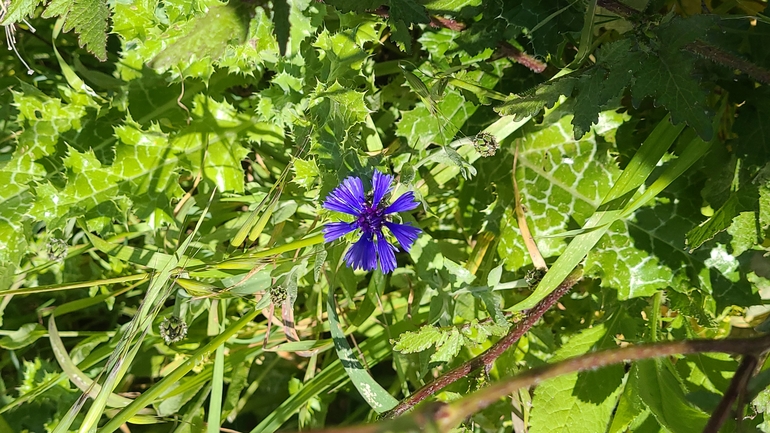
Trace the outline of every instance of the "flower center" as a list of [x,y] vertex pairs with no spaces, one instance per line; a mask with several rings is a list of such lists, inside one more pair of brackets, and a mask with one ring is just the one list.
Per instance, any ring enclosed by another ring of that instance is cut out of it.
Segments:
[[384,208],[372,206],[371,202],[367,202],[364,206],[364,210],[358,217],[356,221],[357,225],[364,233],[371,234],[377,234],[381,232],[383,224],[386,220],[384,212]]

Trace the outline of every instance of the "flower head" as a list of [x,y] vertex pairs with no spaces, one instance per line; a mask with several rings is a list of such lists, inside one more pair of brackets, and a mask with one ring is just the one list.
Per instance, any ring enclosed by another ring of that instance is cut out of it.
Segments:
[[409,224],[393,223],[388,215],[415,209],[420,204],[415,200],[414,193],[410,191],[400,196],[389,205],[383,200],[392,190],[393,176],[375,171],[372,180],[372,192],[365,196],[362,179],[355,177],[348,177],[335,189],[327,197],[322,206],[326,209],[355,216],[354,222],[336,222],[325,225],[323,232],[325,241],[330,242],[357,230],[361,231],[361,237],[350,247],[344,258],[347,264],[355,269],[373,270],[377,268],[378,260],[383,273],[391,273],[396,267],[395,252],[399,250],[389,242],[384,235],[383,228],[387,228],[405,251],[409,251],[421,230]]

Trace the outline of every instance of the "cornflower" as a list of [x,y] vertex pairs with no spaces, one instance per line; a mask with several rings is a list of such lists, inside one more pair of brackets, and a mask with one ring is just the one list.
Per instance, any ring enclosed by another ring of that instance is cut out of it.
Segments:
[[361,236],[350,248],[344,256],[345,262],[355,269],[373,270],[377,268],[378,262],[383,273],[391,273],[397,266],[395,253],[399,250],[389,242],[382,231],[385,227],[390,231],[403,249],[408,252],[422,230],[411,225],[392,222],[390,215],[415,209],[419,205],[412,191],[404,193],[389,205],[383,200],[392,190],[393,176],[383,174],[375,170],[372,180],[372,192],[365,196],[362,179],[355,177],[348,177],[328,195],[322,206],[326,209],[351,215],[356,219],[352,222],[335,222],[327,224],[323,230],[325,242],[330,242],[357,230],[361,232]]

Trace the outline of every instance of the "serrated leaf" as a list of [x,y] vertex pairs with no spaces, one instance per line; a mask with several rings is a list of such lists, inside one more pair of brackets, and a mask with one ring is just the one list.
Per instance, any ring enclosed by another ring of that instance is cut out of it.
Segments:
[[31,15],[35,10],[37,6],[44,2],[42,0],[15,0],[7,4],[7,9],[5,9],[4,14],[0,15],[3,19],[0,22],[0,26],[7,26],[21,21],[31,16]]
[[340,134],[346,132],[352,127],[357,124],[364,123],[369,111],[364,100],[364,94],[355,90],[344,87],[338,82],[335,82],[328,87],[319,83],[314,92],[311,104],[311,113],[314,118],[318,119],[321,124],[327,124],[336,129],[340,129]]
[[631,87],[633,96],[640,100],[646,96],[652,96],[657,104],[666,107],[671,113],[673,124],[684,122],[695,129],[705,141],[709,141],[713,136],[712,120],[706,105],[706,93],[700,86],[698,81],[692,76],[694,60],[682,54],[662,55],[656,56],[648,56],[642,64],[641,68],[636,72],[636,78]]
[[603,46],[597,53],[597,63],[595,67],[581,76],[576,84],[577,93],[574,97],[574,117],[572,121],[575,139],[578,139],[588,132],[590,127],[598,121],[599,113],[612,108],[619,103],[619,98],[626,87],[630,84],[633,77],[633,72],[639,68],[642,57],[637,53],[633,53],[631,40],[625,39]]
[[320,175],[319,169],[314,159],[305,160],[298,158],[293,161],[293,168],[295,175],[293,181],[307,190],[312,189]]
[[416,0],[390,0],[389,19],[392,29],[392,37],[401,50],[410,53],[412,48],[412,38],[409,30],[412,24],[429,23],[430,19],[424,6]]
[[430,362],[450,362],[455,358],[463,346],[463,337],[457,329],[458,328],[453,328],[447,336],[446,340],[440,345],[437,345],[437,350],[430,358]]
[[[619,396],[622,391],[622,384],[625,371],[621,365],[616,365],[593,372],[568,374],[542,383],[536,388],[531,416],[531,432],[535,433],[568,431],[573,432],[591,432],[606,431]],[[602,324],[582,331],[556,352],[553,362],[580,355],[601,344],[609,330]]]
[[289,19],[290,15],[290,6],[287,0],[275,0],[273,3],[273,29],[279,48],[280,55],[285,57],[290,34],[290,23]]
[[537,87],[530,94],[518,95],[513,96],[503,104],[494,109],[502,115],[513,115],[515,120],[533,116],[536,115],[545,108],[551,108],[558,101],[561,96],[568,96],[572,94],[574,86],[578,83],[574,77],[562,77],[550,82],[545,83]]
[[[686,236],[686,242],[691,252],[699,247],[722,231],[728,229],[731,225],[736,217],[743,212],[749,211],[753,211],[759,198],[757,189],[752,186],[748,186],[738,191],[731,194],[726,202],[707,220],[703,223],[689,231]],[[754,227],[743,227],[752,231],[751,235],[747,232],[747,236],[752,236],[755,244],[757,240],[756,226],[754,223]]]
[[73,29],[78,35],[79,45],[93,54],[101,61],[107,61],[106,45],[107,41],[107,22],[111,13],[105,0],[53,0],[48,6],[43,15],[44,19],[60,15],[64,21],[62,31],[66,33]]
[[180,64],[203,59],[217,60],[221,57],[228,45],[239,45],[245,41],[248,29],[248,24],[245,20],[244,11],[239,10],[237,3],[232,2],[226,5],[222,5],[211,7],[206,15],[196,20],[188,33],[168,46],[153,59],[150,63],[153,68],[166,69]]
[[417,331],[406,332],[400,335],[393,349],[402,353],[413,353],[423,351],[434,345],[442,344],[446,338],[446,334],[436,327],[429,325],[421,328]]
[[644,360],[636,363],[633,368],[631,374],[636,376],[639,396],[651,411],[660,424],[674,433],[682,433],[702,430],[708,420],[708,415],[692,405],[686,400],[685,393],[681,383],[674,370],[666,360]]

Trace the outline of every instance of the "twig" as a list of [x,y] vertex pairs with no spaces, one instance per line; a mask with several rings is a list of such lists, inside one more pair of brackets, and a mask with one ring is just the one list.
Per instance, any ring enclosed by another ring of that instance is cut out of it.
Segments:
[[514,344],[541,318],[543,314],[576,284],[582,276],[582,269],[574,272],[563,281],[556,289],[527,312],[523,320],[517,323],[508,334],[483,353],[440,376],[430,383],[424,386],[403,400],[393,409],[382,416],[385,418],[394,418],[410,410],[418,403],[426,399],[445,387],[483,367],[491,367],[495,360]]
[[549,379],[571,373],[595,369],[623,362],[641,360],[650,358],[706,352],[717,352],[748,355],[757,355],[770,349],[770,334],[758,338],[714,340],[699,340],[646,344],[591,353],[554,364],[535,368],[524,373],[476,392],[465,398],[439,409],[435,415],[440,431],[447,431],[449,427],[457,424],[467,417],[485,408],[518,389],[535,385]]
[[732,69],[739,70],[755,80],[766,84],[770,84],[770,71],[752,63],[736,55],[717,47],[699,40],[692,43],[685,45],[684,50],[703,57],[713,62]]
[[[719,404],[712,414],[702,433],[717,433],[728,418],[730,414],[730,410],[734,402],[741,400],[741,396],[745,394],[748,383],[750,379],[755,373],[758,362],[758,357],[752,353],[744,357],[734,375],[728,388],[725,392]],[[742,409],[739,403],[738,410]],[[740,416],[740,411],[737,415]]]
[[547,64],[520,50],[511,44],[505,41],[503,41],[498,43],[497,51],[490,60],[495,60],[500,57],[507,57],[526,67],[536,73],[542,73],[547,68]]
[[371,432],[423,430],[447,432],[471,415],[484,409],[519,389],[533,386],[558,376],[595,369],[621,363],[661,357],[709,352],[717,352],[757,357],[770,349],[770,334],[756,338],[713,340],[697,340],[642,344],[590,353],[549,365],[537,367],[477,391],[466,397],[449,404],[434,403],[423,406],[417,411],[397,419],[375,424],[341,428],[319,430],[314,433],[367,433]]

